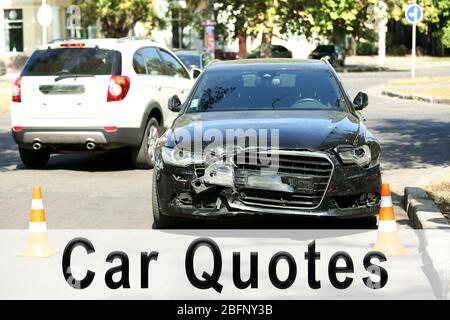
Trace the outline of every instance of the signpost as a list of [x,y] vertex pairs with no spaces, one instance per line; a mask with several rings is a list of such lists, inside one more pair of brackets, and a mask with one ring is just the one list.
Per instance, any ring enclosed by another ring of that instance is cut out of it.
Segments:
[[51,6],[46,3],[46,0],[42,0],[42,3],[38,10],[37,17],[38,23],[41,25],[42,29],[42,43],[43,45],[47,43],[47,27],[49,26],[53,19],[52,9]]
[[416,50],[416,24],[422,20],[423,16],[423,12],[422,8],[418,5],[417,5],[414,0],[414,3],[410,4],[407,8],[405,12],[405,17],[408,22],[412,24],[412,40],[411,61],[411,78],[415,78]]

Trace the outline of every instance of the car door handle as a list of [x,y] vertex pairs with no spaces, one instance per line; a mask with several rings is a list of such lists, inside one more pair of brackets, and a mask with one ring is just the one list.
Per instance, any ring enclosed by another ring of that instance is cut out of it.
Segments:
[[161,91],[162,87],[160,86],[154,86],[154,87],[157,91]]

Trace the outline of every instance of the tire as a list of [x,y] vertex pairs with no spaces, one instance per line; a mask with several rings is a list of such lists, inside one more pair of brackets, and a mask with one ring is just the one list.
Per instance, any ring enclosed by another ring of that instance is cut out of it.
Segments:
[[34,168],[39,168],[44,167],[47,163],[50,157],[50,151],[49,153],[46,149],[35,151],[37,150],[26,149],[19,147],[19,152],[21,160],[27,167]]
[[156,180],[156,173],[157,172],[153,171],[152,192],[152,209],[154,221],[153,226],[154,229],[162,229],[169,228],[172,224],[172,222],[170,218],[163,215],[162,215],[160,211],[156,185],[157,181]]
[[152,118],[148,122],[146,126],[141,144],[137,147],[131,148],[131,155],[134,166],[139,169],[152,169],[155,163],[154,156],[150,156],[149,152],[150,150],[150,141],[153,141],[153,145],[156,140],[161,134],[160,125],[156,119]]

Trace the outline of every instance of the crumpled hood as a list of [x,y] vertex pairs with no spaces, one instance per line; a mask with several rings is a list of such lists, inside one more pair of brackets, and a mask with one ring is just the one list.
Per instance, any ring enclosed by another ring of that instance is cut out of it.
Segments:
[[[328,150],[338,145],[347,144],[352,144],[359,133],[360,128],[364,131],[364,126],[359,126],[359,119],[353,115],[345,112],[335,111],[307,110],[300,111],[296,110],[265,110],[263,111],[254,111],[236,112],[232,111],[220,112],[187,113],[179,117],[172,126],[172,133],[167,136],[166,146],[171,147],[180,142],[182,136],[188,133],[191,143],[195,139],[202,139],[204,147],[212,142],[210,138],[220,133],[225,141],[227,130],[255,130],[260,136],[264,133],[263,129],[267,130],[269,141],[271,130],[278,130],[279,136],[279,149]],[[200,131],[204,136],[201,138]]]

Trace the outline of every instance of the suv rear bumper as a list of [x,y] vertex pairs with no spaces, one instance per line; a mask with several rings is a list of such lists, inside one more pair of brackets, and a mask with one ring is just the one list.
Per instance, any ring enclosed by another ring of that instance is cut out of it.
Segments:
[[41,128],[36,127],[32,128],[26,128],[18,132],[12,131],[15,142],[25,148],[31,147],[33,143],[38,142],[44,145],[48,145],[53,146],[58,149],[64,149],[64,146],[83,146],[88,142],[93,142],[98,146],[105,149],[123,146],[137,146],[142,142],[143,133],[141,128],[118,128],[117,131],[107,131],[102,128]]

